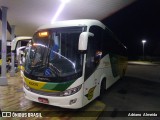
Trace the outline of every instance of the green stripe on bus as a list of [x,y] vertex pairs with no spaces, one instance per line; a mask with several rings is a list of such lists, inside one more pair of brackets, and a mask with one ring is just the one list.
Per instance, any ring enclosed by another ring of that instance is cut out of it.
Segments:
[[62,91],[66,90],[69,86],[75,82],[75,80],[72,80],[72,81],[61,83],[53,83],[49,82],[45,84],[42,88],[43,89],[49,90]]

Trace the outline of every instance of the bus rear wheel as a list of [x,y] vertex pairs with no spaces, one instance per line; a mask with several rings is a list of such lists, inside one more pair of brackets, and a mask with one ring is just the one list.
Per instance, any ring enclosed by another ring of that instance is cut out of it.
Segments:
[[106,79],[103,79],[101,83],[100,92],[100,96],[101,96],[105,93],[106,89]]

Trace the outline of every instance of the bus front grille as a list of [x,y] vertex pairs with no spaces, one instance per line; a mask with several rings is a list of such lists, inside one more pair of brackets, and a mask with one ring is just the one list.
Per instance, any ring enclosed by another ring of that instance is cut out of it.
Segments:
[[30,87],[30,91],[37,94],[48,96],[60,96],[60,93],[62,92],[50,92],[42,91],[31,88]]

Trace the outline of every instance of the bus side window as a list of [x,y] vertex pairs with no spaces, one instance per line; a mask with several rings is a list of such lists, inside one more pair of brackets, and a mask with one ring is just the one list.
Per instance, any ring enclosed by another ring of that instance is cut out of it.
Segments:
[[104,39],[105,41],[103,45],[104,45],[103,47],[103,49],[104,47],[103,52],[105,52],[105,54],[109,54],[111,64],[113,76],[116,77],[119,75],[119,67],[118,69],[119,63],[119,59],[120,61],[119,57],[121,56],[125,56],[123,55],[126,54],[125,49],[123,45],[110,30],[106,29],[103,34],[104,35]]
[[103,29],[97,26],[90,26],[92,27],[88,30],[95,35],[93,37],[89,37],[88,42],[87,51],[86,66],[85,76],[85,80],[93,73],[99,64],[101,57],[102,53],[103,54],[101,50],[102,40],[102,31]]
[[126,49],[122,43],[115,37],[117,36],[114,36],[114,34],[110,32],[110,31],[106,29],[103,33],[104,42],[102,43],[104,43],[103,46],[103,51],[106,55],[108,53],[112,54],[116,54],[124,56],[126,56],[127,52],[126,54]]

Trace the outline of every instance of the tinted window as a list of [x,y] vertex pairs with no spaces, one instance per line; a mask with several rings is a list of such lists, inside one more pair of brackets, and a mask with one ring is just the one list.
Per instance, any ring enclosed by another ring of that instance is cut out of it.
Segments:
[[93,37],[89,37],[88,41],[87,52],[86,64],[85,79],[87,79],[95,70],[98,65],[101,58],[101,54],[100,56],[102,49],[102,33],[103,29],[97,26],[92,26],[89,30],[90,32],[94,34],[94,36]]

